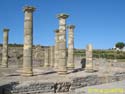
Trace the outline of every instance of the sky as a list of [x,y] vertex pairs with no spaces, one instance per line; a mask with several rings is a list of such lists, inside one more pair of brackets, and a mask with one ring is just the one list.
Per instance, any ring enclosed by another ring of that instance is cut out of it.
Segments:
[[[0,0],[0,43],[4,42],[3,41],[3,30],[4,28],[8,28],[10,29],[9,36],[9,43],[23,44],[24,40],[24,14],[22,10],[24,6],[33,6],[37,9],[36,10],[33,14],[33,40],[33,44],[38,45],[42,45],[46,46],[50,45],[50,46],[54,45],[55,41],[55,35],[54,30],[58,29],[59,27],[59,22],[57,18],[56,19],[56,15],[62,13],[66,13],[70,15],[66,20],[67,25],[71,24],[75,25],[74,34],[74,44],[75,48],[85,49],[83,48],[85,48],[87,44],[91,43],[95,49],[108,49],[114,47],[115,43],[118,42],[125,42],[125,0]],[[68,29],[66,32],[68,33]]]

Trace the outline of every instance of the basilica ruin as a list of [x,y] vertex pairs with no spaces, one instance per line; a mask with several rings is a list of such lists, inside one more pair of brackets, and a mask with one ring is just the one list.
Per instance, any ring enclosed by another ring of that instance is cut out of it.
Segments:
[[[0,80],[2,81],[0,84],[0,94],[57,94],[61,93],[66,94],[86,94],[81,91],[77,91],[77,89],[82,88],[88,86],[99,85],[101,84],[114,82],[124,80],[125,78],[125,71],[123,67],[120,67],[115,65],[114,61],[111,60],[109,61],[105,59],[97,59],[93,58],[93,45],[88,43],[85,50],[86,55],[85,60],[83,63],[85,64],[85,68],[81,69],[81,65],[80,63],[83,57],[76,57],[74,54],[74,34],[75,28],[77,28],[78,27],[73,24],[69,25],[66,24],[66,20],[68,19],[69,15],[64,13],[58,14],[56,18],[59,22],[59,28],[51,31],[56,34],[55,35],[55,44],[52,46],[34,46],[33,43],[33,13],[37,9],[31,6],[27,6],[23,8],[24,16],[24,42],[23,46],[15,47],[9,47],[8,38],[12,36],[8,36],[9,31],[12,32],[8,28],[4,28],[3,31],[3,45],[0,49],[0,60],[1,60],[0,64],[1,68],[0,67],[1,75]],[[68,40],[66,40],[66,29],[68,32]],[[68,47],[65,46],[68,41]],[[113,70],[116,69],[117,71]],[[122,62],[121,65],[122,66]]]

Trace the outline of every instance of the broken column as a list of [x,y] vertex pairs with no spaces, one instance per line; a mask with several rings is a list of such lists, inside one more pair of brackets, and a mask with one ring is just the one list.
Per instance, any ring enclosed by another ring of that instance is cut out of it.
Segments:
[[2,62],[1,67],[6,68],[8,67],[8,35],[9,29],[5,28],[4,30],[3,28],[3,45],[2,58]]
[[59,59],[58,70],[58,74],[66,74],[67,72],[67,66],[66,68],[67,64],[67,63],[66,59],[67,61],[66,57],[67,59],[66,54],[66,19],[67,19],[69,15],[65,14],[60,14],[56,17],[59,19]]
[[73,70],[75,66],[74,63],[74,30],[75,26],[74,25],[71,25],[67,26],[69,32],[68,33],[68,56],[67,63],[67,67],[69,70]]
[[23,71],[22,75],[25,76],[32,76],[33,74],[33,73],[32,69],[33,71],[32,66],[32,52],[33,38],[33,13],[35,10],[35,8],[31,6],[26,6],[26,8],[25,6],[23,10],[24,12],[25,17],[24,20],[24,40],[23,55]]
[[51,46],[50,49],[50,66],[53,67],[54,67],[54,46]]
[[88,72],[93,72],[93,54],[92,56],[93,52],[93,48],[91,44],[88,44],[86,48],[86,66],[85,71]]
[[49,67],[49,48],[45,48],[44,53],[44,67]]
[[55,33],[55,42],[54,55],[55,53],[54,58],[55,58],[54,63],[54,68],[57,69],[58,67],[59,59],[58,55],[59,57],[59,48],[58,50],[59,42],[59,29],[58,29],[54,31]]

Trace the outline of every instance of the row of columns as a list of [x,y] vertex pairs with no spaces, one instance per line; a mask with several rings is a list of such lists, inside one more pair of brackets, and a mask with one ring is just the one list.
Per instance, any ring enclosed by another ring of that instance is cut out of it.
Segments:
[[[59,14],[60,15],[57,15],[58,20],[59,18],[59,29],[55,30],[55,62],[54,66],[57,70],[58,74],[65,74],[67,73],[67,69],[69,69],[73,70],[74,68],[74,30],[75,26],[74,25],[70,25],[66,27],[66,19],[70,16],[66,14]],[[66,39],[66,29],[67,27],[69,32],[68,37],[68,59],[67,56]]]
[[[74,68],[74,30],[75,26],[73,25],[67,26],[68,30],[69,30],[68,43],[68,58],[67,60],[66,49],[66,19],[70,16],[66,14],[60,14],[56,17],[59,19],[59,29],[55,30],[56,37],[55,38],[55,46],[51,47],[50,50],[50,54],[51,56],[50,61],[50,65],[55,67],[56,69],[57,67],[57,72],[60,74],[66,74],[67,72],[67,68],[73,70]],[[33,36],[33,13],[35,10],[35,8],[33,7],[27,6],[23,8],[24,14],[24,39],[23,56],[23,70],[22,75],[25,76],[31,76],[33,75],[32,60],[32,54]],[[2,67],[8,67],[8,33],[9,29],[4,29],[4,35],[3,48],[2,63]],[[45,64],[44,66],[48,67],[49,65],[49,48],[45,49]],[[90,55],[86,55],[89,56],[87,60],[90,62],[92,60],[89,58],[93,57]],[[89,54],[90,53],[93,52],[88,50]],[[89,50],[92,47],[88,47]],[[88,65],[87,68],[90,68]]]

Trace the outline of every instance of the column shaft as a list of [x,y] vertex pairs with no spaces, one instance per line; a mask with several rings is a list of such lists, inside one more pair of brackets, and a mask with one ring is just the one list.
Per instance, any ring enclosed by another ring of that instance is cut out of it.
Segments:
[[58,29],[56,30],[55,31],[55,42],[54,55],[55,53],[54,58],[55,58],[54,63],[54,68],[57,69],[58,68],[59,58],[59,29]]
[[54,67],[54,46],[51,46],[50,49],[50,66],[53,67]]
[[32,76],[33,75],[32,66],[32,52],[33,38],[33,12],[35,9],[36,8],[32,7],[27,6],[29,7],[24,7],[24,16],[25,14],[24,23],[24,41],[23,56],[23,71],[22,75],[25,76]]
[[59,24],[59,60],[58,73],[61,74],[66,74],[67,72],[67,66],[66,68],[67,64],[67,60],[66,62],[67,58],[66,60],[67,56],[66,58],[66,18],[68,18],[68,15],[66,14],[60,14],[59,16],[58,14]]
[[67,26],[67,27],[69,31],[68,38],[68,55],[67,66],[69,70],[73,70],[75,66],[74,63],[74,30],[75,26],[73,25],[69,25],[71,26]]
[[4,29],[3,32],[3,45],[2,58],[2,62],[1,66],[5,68],[8,67],[8,35],[9,29]]
[[92,72],[93,70],[93,61],[92,57],[93,59],[92,52],[93,50],[91,49],[93,49],[91,44],[89,44],[88,46],[87,44],[86,51],[86,66],[85,71],[88,72]]
[[44,67],[49,67],[49,48],[45,48],[44,53]]

